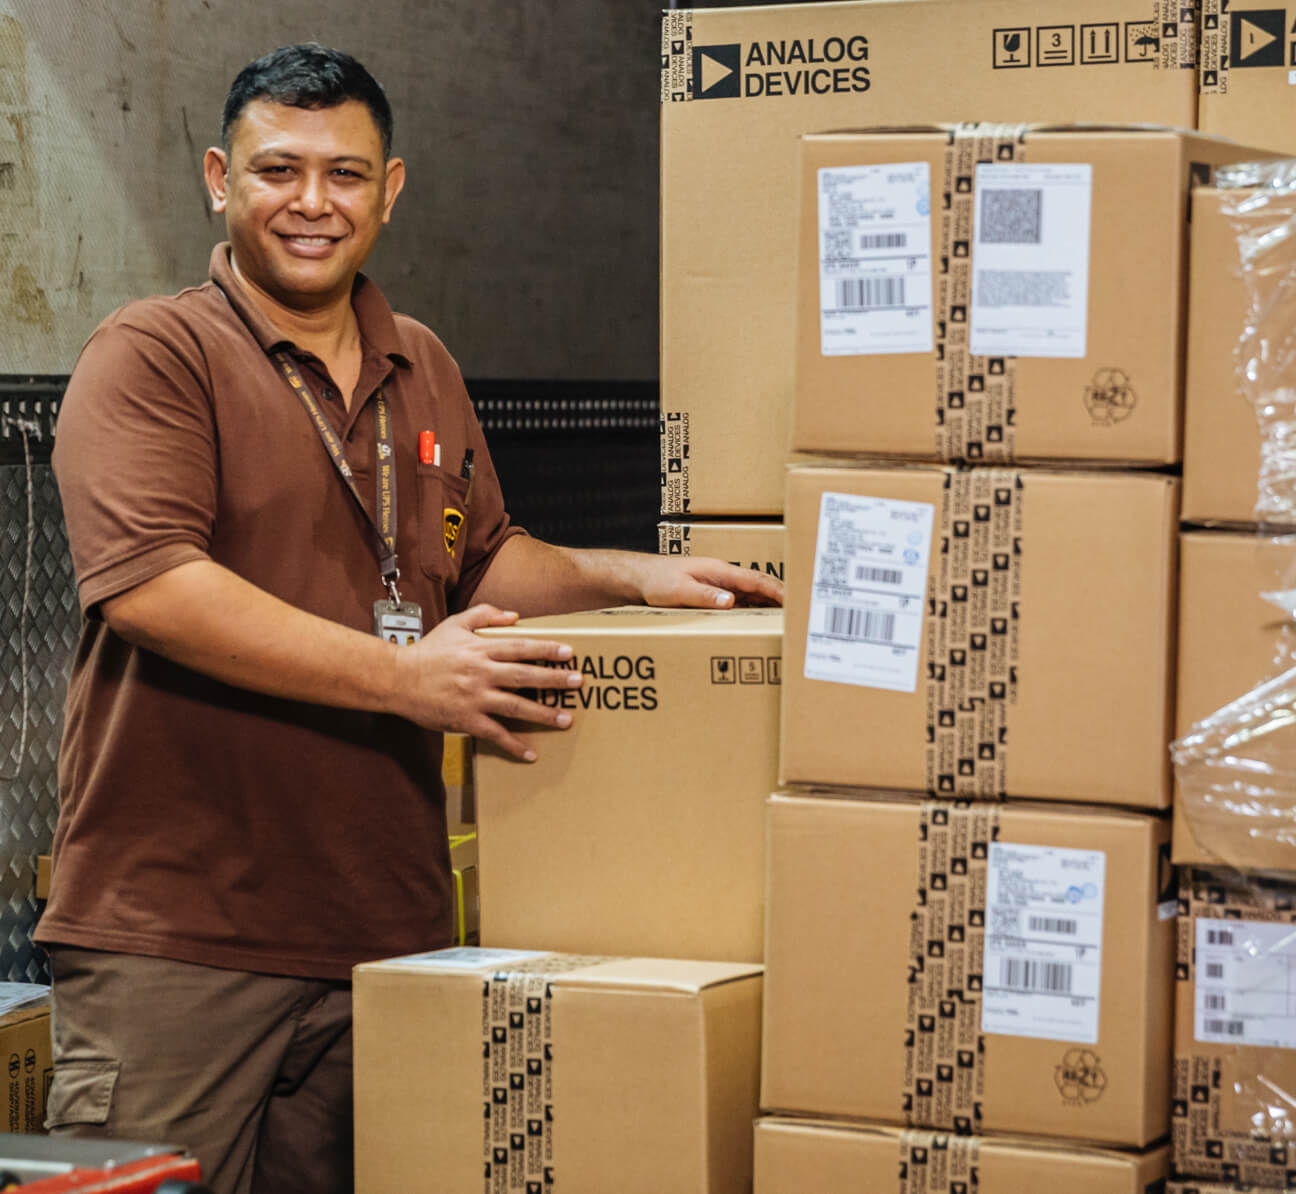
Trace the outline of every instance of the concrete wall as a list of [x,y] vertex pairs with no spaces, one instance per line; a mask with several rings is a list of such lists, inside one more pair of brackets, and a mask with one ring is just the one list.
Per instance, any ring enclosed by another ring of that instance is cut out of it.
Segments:
[[218,139],[220,109],[229,83],[243,64],[275,45],[314,39],[353,52],[384,83],[396,112],[396,149],[408,163],[409,183],[369,269],[397,306],[437,329],[469,377],[646,380],[657,374],[657,156],[659,5],[651,0],[368,0],[0,0],[0,373],[67,373],[84,338],[104,315],[133,296],[174,291],[204,279],[211,245],[223,235],[222,221],[209,213],[199,171],[202,150]]

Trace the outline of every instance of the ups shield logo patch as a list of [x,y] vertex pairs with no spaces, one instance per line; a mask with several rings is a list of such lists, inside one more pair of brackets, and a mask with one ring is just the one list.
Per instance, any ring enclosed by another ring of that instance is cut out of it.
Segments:
[[449,506],[443,509],[444,521],[444,539],[446,548],[450,555],[454,557],[457,538],[464,521],[464,515],[459,511]]

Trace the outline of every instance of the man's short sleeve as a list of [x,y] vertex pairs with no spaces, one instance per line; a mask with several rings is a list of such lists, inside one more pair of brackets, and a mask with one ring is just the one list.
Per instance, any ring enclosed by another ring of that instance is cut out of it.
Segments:
[[101,325],[84,348],[71,377],[60,413],[53,457],[83,611],[93,616],[99,602],[124,592],[180,564],[209,555],[218,492],[216,439],[205,365],[195,346],[179,333],[174,338],[142,327],[130,315],[135,303]]

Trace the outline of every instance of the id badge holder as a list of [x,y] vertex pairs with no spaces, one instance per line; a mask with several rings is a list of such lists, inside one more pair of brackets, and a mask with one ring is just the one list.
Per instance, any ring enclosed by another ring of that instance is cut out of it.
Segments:
[[374,631],[381,639],[402,646],[416,644],[423,636],[423,623],[421,606],[410,602],[395,602],[389,599],[382,599],[374,602]]

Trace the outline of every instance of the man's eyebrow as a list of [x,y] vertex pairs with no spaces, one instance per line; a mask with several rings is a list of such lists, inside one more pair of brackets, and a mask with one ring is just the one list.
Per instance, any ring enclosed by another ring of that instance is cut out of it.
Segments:
[[[279,159],[296,162],[304,160],[302,155],[286,150],[269,147],[251,154],[249,160],[254,163],[269,158]],[[343,154],[329,159],[330,163],[335,164],[350,162],[359,164],[369,168],[373,167],[372,159],[359,155]]]

